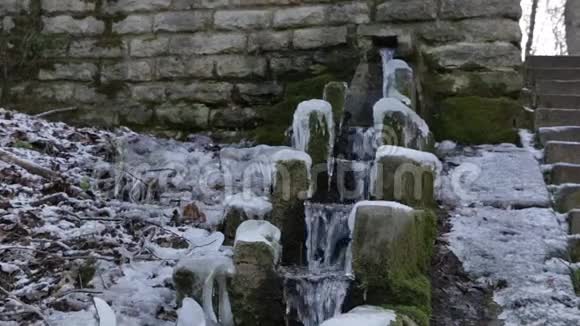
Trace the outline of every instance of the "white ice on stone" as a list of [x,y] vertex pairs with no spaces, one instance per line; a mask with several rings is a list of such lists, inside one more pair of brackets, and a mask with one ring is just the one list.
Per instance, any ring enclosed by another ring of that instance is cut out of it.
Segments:
[[107,303],[107,302],[102,299],[97,297],[93,297],[93,302],[97,313],[97,317],[99,322],[99,326],[116,326],[117,324],[115,313],[111,307]]
[[230,196],[225,199],[225,205],[226,215],[230,208],[234,208],[243,211],[245,215],[248,219],[255,219],[262,220],[268,214],[272,211],[272,203],[266,197],[256,196],[249,196],[245,193],[239,193],[235,195]]
[[[211,322],[218,323],[222,326],[233,326],[233,318],[229,296],[227,289],[227,278],[231,277],[235,272],[235,268],[231,257],[222,255],[206,256],[185,257],[177,263],[176,269],[185,269],[196,275],[200,279],[204,280],[202,296],[203,300],[202,305],[207,319]],[[219,318],[216,316],[213,299],[214,295],[214,287],[217,280],[218,286],[219,308]]]
[[398,71],[403,70],[408,74],[410,79],[412,79],[414,73],[412,69],[407,62],[397,59],[388,61],[385,66],[383,63],[383,66],[385,77],[386,82],[384,86],[384,98],[392,98],[396,99],[407,106],[412,107],[412,100],[406,96],[401,93],[397,87],[397,80],[396,75]]
[[241,224],[236,231],[235,246],[241,243],[252,243],[261,242],[266,244],[271,247],[274,254],[274,261],[276,262],[280,256],[282,248],[280,247],[281,232],[278,228],[267,221],[259,220],[248,220]]
[[381,57],[383,74],[383,96],[384,98],[388,97],[389,83],[391,73],[387,67],[388,63],[394,59],[394,56],[395,50],[391,48],[383,48],[379,50],[379,52]]
[[446,140],[436,144],[436,153],[439,158],[443,158],[454,151],[457,147],[457,145],[454,141]]
[[178,316],[177,321],[177,326],[206,326],[205,315],[203,309],[194,299],[190,298],[185,298],[182,303],[182,307],[177,311]]
[[374,306],[360,306],[345,314],[340,315],[324,322],[319,326],[389,326],[396,321],[397,317],[396,313],[394,311]]
[[327,151],[328,149],[327,165],[328,175],[332,177],[333,161],[333,153],[335,140],[334,123],[332,108],[331,104],[323,100],[308,100],[300,103],[294,114],[293,121],[292,147],[300,151],[308,152],[311,138],[311,127],[310,122],[313,115],[317,120],[319,126],[327,128],[324,130],[325,136],[328,136],[328,140]]
[[[383,98],[376,103],[373,108],[373,118],[375,131],[377,135],[383,135],[384,132],[392,132],[388,130],[384,131],[384,122],[386,117],[390,117],[397,113],[401,114],[415,127],[404,126],[403,131],[405,139],[404,147],[408,147],[411,145],[411,141],[418,136],[424,138],[429,137],[430,133],[429,125],[413,110],[395,98]],[[398,143],[399,139],[394,139],[394,143]],[[382,136],[377,140],[381,141]],[[389,135],[388,136],[393,137],[396,135]]]

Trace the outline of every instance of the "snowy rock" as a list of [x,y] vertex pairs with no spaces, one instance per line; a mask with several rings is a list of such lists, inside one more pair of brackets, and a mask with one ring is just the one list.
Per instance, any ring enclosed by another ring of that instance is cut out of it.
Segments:
[[434,205],[435,195],[438,185],[438,177],[442,169],[442,166],[438,158],[433,154],[395,146],[383,146],[378,149],[372,174],[371,184],[375,198],[383,200],[399,201],[404,204],[416,207],[428,207]]
[[281,253],[280,239],[281,235],[280,230],[267,221],[250,220],[241,224],[236,233],[236,239],[234,249],[234,260],[236,272],[231,284],[233,309],[237,325],[283,325],[284,309],[281,287],[283,282],[275,269]]
[[397,315],[394,311],[372,306],[360,306],[345,314],[340,315],[324,322],[320,326],[353,326],[357,325],[372,326],[394,326],[397,319]]
[[413,70],[409,65],[409,64],[402,60],[395,59],[393,60],[388,60],[383,63],[384,75],[384,97],[389,98],[393,98],[398,100],[410,108],[415,108],[415,96],[416,92],[414,82],[414,74]]
[[446,140],[439,143],[436,146],[436,155],[441,159],[442,159],[446,156],[451,153],[457,148],[457,144],[455,142],[448,140]]
[[442,178],[442,190],[438,196],[444,203],[451,206],[460,205],[481,204],[496,207],[516,207],[520,208],[535,207],[550,207],[550,201],[542,173],[534,156],[530,151],[507,144],[494,146],[490,145],[464,149],[463,153],[457,153],[446,158],[446,165],[456,166],[452,170],[444,172]]
[[226,243],[233,243],[236,235],[236,231],[242,222],[249,220],[261,220],[268,219],[272,210],[272,204],[267,198],[254,196],[244,193],[240,193],[226,198],[225,203],[224,232],[226,236]]
[[565,184],[556,188],[554,195],[555,204],[558,211],[562,213],[566,213],[571,210],[576,209],[580,209],[580,185],[576,184]]
[[429,151],[433,148],[434,140],[427,124],[420,116],[407,106],[400,101],[394,98],[384,98],[377,102],[373,108],[373,113],[374,125],[377,135],[377,140],[380,145],[395,145],[423,151]]
[[356,278],[356,282],[363,288],[366,304],[381,305],[389,304],[394,305],[414,306],[428,314],[430,310],[430,295],[431,291],[426,274],[430,264],[432,248],[436,234],[436,220],[435,215],[427,211],[417,211],[407,206],[394,202],[378,202],[368,201],[355,204],[348,222],[352,233],[352,270]]

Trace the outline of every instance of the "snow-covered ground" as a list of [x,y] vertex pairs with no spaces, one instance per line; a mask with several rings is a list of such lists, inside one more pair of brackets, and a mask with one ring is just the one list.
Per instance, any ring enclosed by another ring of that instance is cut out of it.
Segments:
[[[92,298],[101,298],[111,306],[116,315],[118,325],[175,325],[177,316],[174,290],[171,279],[174,266],[184,257],[209,255],[227,258],[233,254],[231,248],[223,246],[224,235],[217,231],[224,215],[225,199],[236,194],[227,190],[243,188],[245,166],[253,155],[239,150],[245,161],[237,165],[229,159],[228,172],[220,154],[221,147],[211,143],[208,138],[197,136],[186,142],[159,139],[123,130],[113,132],[74,128],[61,123],[51,123],[24,115],[0,109],[0,154],[18,158],[33,165],[32,171],[0,160],[0,326],[29,325],[89,326],[98,324],[96,309],[102,302]],[[37,175],[33,168],[39,166],[57,173],[58,178],[48,179]],[[275,158],[282,155],[283,149],[270,150]],[[256,202],[250,189],[247,202]],[[259,201],[259,208],[267,205]]]
[[567,239],[567,225],[564,217],[555,213],[549,206],[549,197],[539,165],[531,146],[521,149],[511,145],[458,148],[448,154],[444,161],[445,169],[441,199],[450,210],[452,230],[446,235],[450,248],[462,262],[466,271],[483,284],[491,284],[496,288],[494,300],[502,309],[499,317],[507,325],[580,325],[579,301],[574,292],[570,277],[570,270],[566,261]]

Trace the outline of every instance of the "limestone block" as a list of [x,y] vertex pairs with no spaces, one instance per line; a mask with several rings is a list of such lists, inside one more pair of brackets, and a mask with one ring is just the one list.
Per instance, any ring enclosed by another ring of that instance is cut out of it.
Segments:
[[42,10],[49,13],[56,12],[74,12],[95,11],[95,2],[93,2],[82,0],[42,0],[41,2]]
[[269,27],[272,17],[272,13],[267,10],[222,10],[216,12],[214,18],[214,25],[216,29],[231,30],[260,29]]
[[88,17],[81,19],[76,19],[70,16],[57,16],[53,17],[42,17],[44,27],[43,29],[43,33],[50,34],[54,34],[63,33],[77,35],[95,35],[103,33],[105,29],[105,25],[103,21],[98,20],[94,17]]
[[231,55],[227,56],[215,57],[217,76],[224,77],[244,78],[251,77],[264,77],[266,73],[267,63],[265,58],[237,55]]
[[112,64],[104,64],[101,73],[101,81],[106,82],[115,80],[132,81],[149,81],[153,79],[154,73],[154,62],[150,60],[140,60],[136,61],[124,61]]
[[322,28],[318,28],[300,29],[295,31],[293,41],[294,47],[298,49],[308,49],[334,46],[344,44],[347,42],[347,27],[324,27]]
[[40,69],[38,78],[41,80],[65,80],[88,81],[92,81],[95,77],[97,73],[98,69],[96,65],[91,63],[80,63],[78,64],[71,63],[67,64],[56,64],[50,69]]
[[213,74],[215,62],[215,58],[210,56],[193,56],[187,57],[172,56],[168,57],[161,57],[157,59],[157,76],[160,78],[167,78],[167,79],[183,77],[206,78],[212,78]]
[[[580,210],[572,210],[568,215],[569,229],[569,233],[572,235],[576,235],[580,234]],[[575,239],[570,241],[570,250],[573,264],[574,263],[580,262],[580,240]]]
[[319,25],[324,24],[326,8],[325,6],[300,6],[277,10],[274,14],[273,23],[274,28],[302,27],[307,26]]
[[280,230],[268,222],[251,220],[241,224],[237,230],[234,251],[234,261],[236,272],[231,284],[232,300],[232,306],[237,325],[243,326],[266,325],[284,325],[284,310],[285,306],[282,292],[283,281],[276,271],[276,267],[280,254]]
[[167,102],[156,108],[156,116],[159,122],[167,126],[179,127],[191,129],[203,129],[208,127],[209,121],[209,108],[202,104],[182,102],[173,103]]
[[384,2],[377,7],[377,12],[376,16],[378,21],[419,21],[434,20],[437,16],[437,3],[433,0],[389,0]]
[[483,43],[464,43],[451,44],[433,48],[426,49],[425,54],[430,57],[435,65],[433,68],[450,69],[486,68],[490,70],[499,70],[499,68],[518,68],[522,65],[521,52],[516,46],[510,43],[503,42]]
[[127,53],[129,48],[128,43],[124,42],[115,47],[103,46],[97,40],[93,39],[83,39],[79,40],[75,40],[71,41],[69,51],[69,56],[73,58],[112,58],[123,57]]
[[323,93],[323,99],[331,104],[332,107],[335,126],[339,126],[342,121],[345,109],[347,92],[348,92],[348,84],[345,82],[332,82],[325,85]]
[[104,12],[109,14],[123,12],[127,12],[148,11],[150,12],[168,9],[171,4],[172,0],[118,0],[114,1],[103,1],[103,8]]
[[505,17],[517,20],[521,17],[522,11],[520,1],[514,0],[443,0],[440,4],[440,18],[447,19],[460,19],[478,17]]
[[233,88],[233,85],[228,83],[214,82],[195,82],[191,83],[182,84],[178,83],[173,83],[168,86],[167,92],[169,100],[189,100],[198,101],[202,103],[215,104],[226,102],[230,100]]
[[209,78],[213,77],[214,68],[215,62],[215,58],[211,56],[192,56],[184,60],[185,72],[190,76],[198,78]]
[[480,72],[458,71],[458,70],[443,74],[433,74],[427,77],[425,84],[429,91],[434,94],[446,97],[459,95],[460,96],[470,96],[499,97],[504,96],[517,98],[520,94],[523,84],[523,78],[520,72],[515,70],[509,69],[510,70]]
[[130,40],[130,55],[133,57],[148,57],[161,55],[167,53],[169,44],[169,37],[165,36],[155,36],[153,37],[137,38]]
[[245,102],[249,104],[258,103],[268,103],[274,101],[282,95],[284,90],[282,85],[276,82],[266,82],[262,83],[249,83],[237,84],[237,88],[240,96]]
[[377,200],[397,201],[413,207],[433,207],[435,204],[435,195],[439,174],[442,169],[441,163],[436,156],[430,153],[394,146],[382,146],[377,150],[372,183],[373,195]]
[[473,43],[494,42],[506,42],[515,43],[521,41],[521,30],[517,21],[505,18],[476,18],[457,21],[442,21],[421,23],[412,26],[416,33],[423,39],[432,44],[436,43],[441,44],[456,42],[469,42]]
[[131,97],[136,100],[142,102],[161,102],[165,101],[166,97],[166,85],[162,84],[137,84],[131,86]]
[[351,23],[354,24],[365,24],[370,22],[370,12],[369,5],[363,2],[355,1],[356,2],[336,4],[328,7],[327,12],[327,18],[329,23],[334,24],[340,23],[341,24]]
[[292,36],[291,32],[287,31],[277,32],[268,31],[259,32],[250,34],[248,44],[248,52],[265,51],[278,51],[283,50],[289,48]]
[[430,264],[431,254],[436,235],[436,218],[433,213],[426,211],[418,211],[395,202],[360,202],[355,205],[349,224],[352,234],[352,268],[360,291],[365,291],[365,304],[380,305],[397,305],[414,306],[428,316],[430,312],[430,298],[431,288],[427,276]]
[[15,14],[26,13],[30,12],[30,0],[4,0],[0,2],[0,15],[9,14]]
[[554,194],[555,206],[557,211],[561,213],[566,213],[572,210],[580,209],[580,185],[569,184],[571,185],[564,185],[559,187]]
[[207,54],[230,53],[243,52],[246,47],[247,38],[246,35],[237,33],[215,33],[217,34],[205,33],[207,34],[185,35],[177,35],[172,38],[169,45],[169,52],[172,54],[188,55],[195,54]]
[[189,12],[165,12],[154,15],[153,30],[155,32],[193,32],[205,29],[211,22],[211,15],[209,12],[197,11],[193,11]]
[[259,117],[254,108],[246,107],[243,108],[230,106],[226,108],[212,110],[210,117],[210,123],[212,127],[225,129],[254,128],[259,124]]
[[153,16],[149,15],[131,15],[120,21],[113,23],[112,30],[114,33],[123,34],[129,34],[148,33],[152,32],[153,20]]

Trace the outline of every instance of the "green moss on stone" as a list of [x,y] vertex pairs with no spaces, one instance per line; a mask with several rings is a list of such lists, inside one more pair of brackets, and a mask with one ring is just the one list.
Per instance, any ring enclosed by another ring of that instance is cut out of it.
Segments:
[[571,272],[571,274],[572,282],[577,296],[580,296],[580,269],[577,269]]
[[310,135],[310,139],[308,144],[307,153],[311,156],[313,165],[319,164],[327,162],[330,152],[329,144],[330,138],[329,128],[327,125],[326,120],[320,119],[316,113],[312,113],[309,118]]
[[488,98],[473,96],[468,97],[455,97],[444,100],[440,105],[440,110],[435,119],[434,129],[436,138],[440,140],[450,139],[463,144],[486,144],[509,143],[516,143],[518,139],[517,132],[514,125],[521,108],[518,102],[507,98]]
[[383,307],[395,311],[399,315],[403,315],[408,317],[412,320],[419,326],[429,326],[430,322],[429,320],[429,316],[424,312],[416,307],[412,306],[407,306],[399,305],[397,306],[387,305]]
[[[397,225],[391,225],[398,231],[392,231],[392,235],[380,234],[368,234],[370,226],[358,228],[360,214],[357,217],[357,226],[355,230],[353,243],[354,257],[354,271],[361,290],[365,293],[367,298],[365,304],[378,305],[402,306],[411,307],[423,313],[424,317],[417,318],[419,322],[430,317],[431,313],[431,286],[428,276],[433,247],[437,231],[435,214],[430,211],[418,211],[412,216],[406,216],[396,217],[391,221]],[[380,246],[380,253],[374,253],[370,256],[364,253],[360,256],[359,248],[366,247],[359,241],[368,241],[368,236],[377,237],[387,237]],[[369,217],[364,223],[378,222],[385,217]],[[375,232],[380,233],[380,227],[374,223]],[[414,220],[404,222],[407,217]],[[365,231],[366,235],[358,234]],[[385,241],[389,244],[385,246]]]

